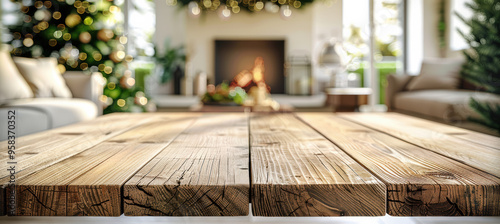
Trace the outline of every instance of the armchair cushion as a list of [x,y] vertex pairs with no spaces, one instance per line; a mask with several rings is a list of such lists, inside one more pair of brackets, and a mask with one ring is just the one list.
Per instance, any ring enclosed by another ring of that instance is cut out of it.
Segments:
[[21,75],[17,69],[9,53],[6,48],[1,45],[0,46],[0,105],[11,99],[31,98],[33,97],[33,93],[27,83]]
[[460,83],[459,72],[462,66],[463,61],[459,60],[448,59],[448,60],[443,59],[435,60],[431,59],[427,59],[422,62],[421,70],[420,75],[411,80],[407,87],[411,91],[429,89],[457,89]]
[[29,58],[14,57],[14,61],[21,74],[25,79],[27,81],[36,97],[54,97],[71,98],[72,95],[65,82],[60,72],[57,67],[57,60],[54,58],[41,58],[37,59]]

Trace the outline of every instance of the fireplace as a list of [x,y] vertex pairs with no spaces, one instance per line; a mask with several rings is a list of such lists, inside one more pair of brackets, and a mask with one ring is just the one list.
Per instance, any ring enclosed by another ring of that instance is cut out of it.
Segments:
[[224,81],[231,82],[235,76],[244,70],[250,70],[254,65],[255,58],[262,57],[265,64],[265,71],[264,76],[265,82],[270,88],[270,93],[283,94],[285,89],[284,65],[285,59],[284,53],[285,44],[285,40],[215,40],[215,84],[218,84]]

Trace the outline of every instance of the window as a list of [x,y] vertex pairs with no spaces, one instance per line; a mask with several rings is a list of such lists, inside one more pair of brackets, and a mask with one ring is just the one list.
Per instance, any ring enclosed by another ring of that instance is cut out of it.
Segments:
[[[403,71],[404,57],[403,58],[404,34],[403,30],[404,20],[404,4],[403,0],[350,0],[348,1],[343,1],[343,28],[344,48],[349,56],[355,57],[347,67],[348,72],[358,73],[365,82],[364,86],[369,86],[367,82],[371,77],[378,85],[369,87],[373,88],[376,103],[384,103],[386,80],[387,75]],[[374,52],[370,52],[369,46],[370,24],[370,4],[373,3],[373,15],[375,47]],[[369,75],[369,57],[372,53],[375,60],[375,74]]]
[[470,28],[464,23],[463,23],[455,13],[457,13],[463,17],[464,19],[468,19],[472,17],[472,12],[465,4],[471,0],[451,0],[450,31],[450,39],[449,46],[450,44],[450,49],[456,51],[466,49],[468,48],[468,44],[456,29],[460,30],[464,33],[470,33]]

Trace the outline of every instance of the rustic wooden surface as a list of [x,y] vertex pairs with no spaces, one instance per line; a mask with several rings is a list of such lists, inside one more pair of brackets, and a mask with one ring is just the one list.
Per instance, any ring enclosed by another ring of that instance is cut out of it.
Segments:
[[385,186],[364,168],[348,156],[337,147],[291,114],[255,114],[250,121],[250,134],[252,181],[252,199],[253,215],[258,216],[381,216],[385,214]]
[[[181,132],[190,125],[195,114],[183,116],[156,116],[152,120],[113,137],[100,144],[96,145],[57,163],[37,171],[29,175],[19,178],[16,185],[17,215],[77,215],[100,216],[118,216],[122,214],[121,205],[121,187],[131,176],[164,148]],[[135,119],[125,119],[120,122],[133,126]]]
[[[250,114],[238,113],[205,114],[191,113],[158,113],[154,114],[115,114],[103,116],[91,121],[18,138],[16,146],[16,188],[6,188],[8,181],[8,158],[0,156],[0,168],[4,171],[0,175],[0,209],[5,208],[11,190],[16,190],[17,215],[36,216],[73,215],[84,216],[154,215],[193,216],[248,215],[250,200],[254,216],[370,216],[387,214],[399,216],[483,216],[500,215],[500,191],[499,166],[500,138],[395,113],[373,114],[349,113],[301,113],[297,114],[259,113]],[[2,149],[8,144],[0,141]]]
[[[77,124],[54,129],[44,132],[21,137],[16,139],[16,180],[20,179],[37,171],[48,167],[77,154],[108,139],[146,122],[152,118],[143,114],[114,114],[112,115],[102,116],[94,120]],[[6,201],[2,196],[6,196],[6,188],[10,178],[8,172],[2,172],[0,176],[0,201]],[[6,171],[10,165],[7,162],[11,160],[6,157],[0,157],[0,170]],[[133,119],[134,123],[119,122],[126,118]],[[0,143],[1,148],[6,148],[7,142],[4,141]],[[0,215],[6,214],[7,210],[3,208]]]
[[[392,113],[377,113],[369,114],[353,113],[351,114],[341,114],[340,116],[364,125],[371,128],[388,134],[413,144],[446,156],[496,176],[500,178],[500,147],[498,138],[492,137],[489,138],[483,137],[483,144],[477,144],[474,139],[479,139],[479,133],[469,137],[461,138],[434,130],[440,128],[441,124],[427,121],[419,126],[416,118],[409,120],[408,116],[398,115],[396,116]],[[492,139],[490,142],[485,139]]]
[[[383,181],[387,186],[387,214],[397,216],[471,216],[475,215],[494,216],[500,215],[500,180],[494,176],[447,157],[410,143],[331,114],[306,114],[298,114],[298,116],[332,141]],[[388,123],[383,126],[388,129],[393,126],[403,130],[406,126],[397,126],[395,121],[383,120]],[[350,117],[354,120],[364,123],[362,114]]]
[[197,119],[193,125],[187,129],[168,147],[134,175],[124,186],[124,214],[130,216],[244,216],[249,214],[249,150],[248,115],[244,113],[229,113],[227,114],[207,114]]

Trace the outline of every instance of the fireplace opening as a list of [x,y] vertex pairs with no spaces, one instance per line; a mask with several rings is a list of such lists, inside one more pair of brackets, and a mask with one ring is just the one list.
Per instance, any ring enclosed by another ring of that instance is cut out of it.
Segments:
[[285,61],[285,40],[215,40],[215,84],[219,84],[225,81],[229,82],[242,71],[252,69],[256,58],[261,57],[265,63],[265,82],[270,88],[270,93],[277,94],[283,94],[285,89],[284,65]]

